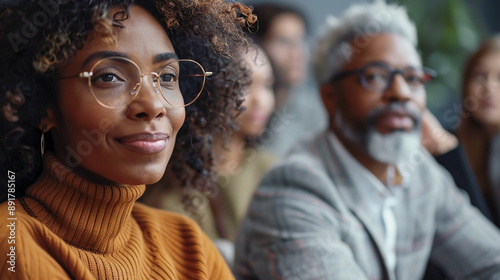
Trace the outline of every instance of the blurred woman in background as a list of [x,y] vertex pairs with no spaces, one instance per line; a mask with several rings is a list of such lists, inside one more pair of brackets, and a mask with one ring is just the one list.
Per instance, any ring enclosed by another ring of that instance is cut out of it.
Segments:
[[[152,206],[185,214],[197,220],[203,230],[216,244],[230,265],[234,254],[232,243],[235,238],[237,229],[245,213],[251,197],[261,178],[274,161],[273,157],[261,150],[259,146],[259,137],[265,132],[267,123],[274,109],[275,100],[273,88],[274,84],[274,75],[272,66],[265,52],[259,47],[252,45],[241,50],[238,58],[233,61],[219,57],[220,71],[213,77],[207,79],[204,95],[209,96],[213,94],[227,97],[220,101],[207,117],[205,126],[215,133],[201,137],[196,143],[186,142],[186,145],[194,145],[193,149],[209,158],[217,178],[217,185],[195,185],[179,176],[175,170],[189,170],[187,177],[196,176],[195,164],[173,162],[159,182],[148,187],[141,201]],[[211,142],[214,147],[213,151],[204,149]],[[220,123],[226,123],[221,128]]]
[[251,36],[266,52],[275,69],[275,77],[276,109],[268,125],[268,130],[262,139],[262,145],[277,158],[283,157],[294,144],[302,138],[312,136],[326,128],[327,122],[327,115],[318,93],[317,88],[309,79],[309,47],[307,43],[309,28],[307,19],[301,10],[289,4],[279,3],[262,2],[253,4],[254,12],[258,18],[258,23],[251,31]]
[[463,77],[463,104],[464,112],[462,122],[457,132],[457,136],[464,147],[467,156],[482,193],[493,216],[494,221],[499,227],[500,223],[500,36],[495,36],[485,41],[470,57],[465,66]]

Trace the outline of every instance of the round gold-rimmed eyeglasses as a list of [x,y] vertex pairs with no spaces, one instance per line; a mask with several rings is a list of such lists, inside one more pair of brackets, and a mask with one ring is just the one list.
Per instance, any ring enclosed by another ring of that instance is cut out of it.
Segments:
[[212,72],[205,72],[204,68],[196,61],[187,59],[182,59],[171,61],[160,68],[158,72],[154,72],[142,73],[138,65],[133,61],[127,58],[121,57],[107,57],[96,62],[89,71],[82,72],[73,76],[59,78],[61,79],[78,78],[84,78],[88,79],[88,83],[91,93],[99,104],[107,108],[119,108],[128,105],[138,94],[142,85],[143,77],[147,75],[153,75],[153,85],[156,92],[162,96],[167,103],[175,107],[184,107],[193,103],[200,95],[204,87],[206,76],[212,75]]

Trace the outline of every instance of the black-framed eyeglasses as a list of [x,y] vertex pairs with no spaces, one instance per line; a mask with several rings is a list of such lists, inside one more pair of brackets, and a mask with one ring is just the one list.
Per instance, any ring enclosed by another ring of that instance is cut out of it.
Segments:
[[403,69],[398,69],[391,67],[385,63],[375,62],[376,63],[371,63],[356,69],[339,72],[332,77],[331,83],[334,83],[341,79],[354,74],[358,75],[361,85],[366,89],[373,92],[380,93],[386,91],[391,85],[396,74],[401,74],[412,91],[417,91],[423,88],[426,83],[437,76],[437,72],[431,68],[423,67],[420,68],[410,67]]
[[59,79],[80,78],[87,78],[89,87],[91,93],[99,104],[107,108],[119,108],[128,105],[138,94],[142,85],[144,76],[149,75],[153,75],[153,83],[155,91],[164,98],[167,103],[175,107],[183,107],[192,104],[200,95],[204,86],[206,76],[212,75],[212,72],[205,72],[204,68],[196,61],[187,59],[181,59],[172,61],[160,68],[158,72],[153,72],[143,73],[135,62],[127,58],[121,57],[107,57],[96,62],[89,71],[82,72],[76,75],[61,78]]

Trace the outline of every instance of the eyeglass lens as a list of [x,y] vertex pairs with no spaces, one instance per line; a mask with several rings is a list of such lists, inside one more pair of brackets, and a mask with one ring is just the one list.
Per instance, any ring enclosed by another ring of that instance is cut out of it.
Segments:
[[[391,83],[395,75],[399,73],[398,70],[394,70],[384,67],[376,65],[371,65],[363,69],[360,74],[361,82],[367,89],[375,91],[382,91],[386,89],[390,86],[389,83]],[[406,69],[401,72],[410,89],[415,90],[422,88],[426,81],[428,80],[427,75],[423,70],[413,69]]]
[[[132,101],[138,93],[142,85],[141,76],[141,72],[137,65],[128,59],[120,58],[105,58],[96,63],[92,69],[92,77],[89,78],[89,83],[92,93],[99,102],[108,107],[120,107],[126,105]],[[158,77],[154,74],[146,75],[142,78],[145,79],[150,75],[154,82],[155,90],[163,95],[164,99],[170,104],[174,106],[186,106],[194,102],[199,95],[204,85],[205,77],[203,68],[196,62],[189,60],[180,60],[171,62],[162,67],[157,73]]]

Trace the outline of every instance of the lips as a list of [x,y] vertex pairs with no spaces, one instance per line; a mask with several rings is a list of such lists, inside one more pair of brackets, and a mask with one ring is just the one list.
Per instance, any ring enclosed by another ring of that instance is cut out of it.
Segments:
[[389,112],[385,112],[380,115],[377,119],[377,127],[379,127],[382,132],[388,132],[396,130],[403,130],[408,131],[413,129],[415,121],[413,117],[409,114],[404,112],[397,112],[391,111]]
[[486,100],[485,100],[480,103],[480,107],[483,109],[496,109],[497,105],[496,107],[495,101],[490,98]]
[[127,148],[135,151],[141,153],[149,154],[153,154],[161,152],[166,148],[169,137],[166,133],[139,133],[137,134],[130,135],[123,137],[117,138],[116,141],[123,145]]

